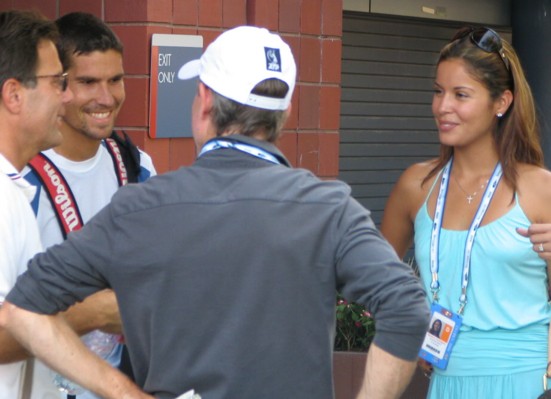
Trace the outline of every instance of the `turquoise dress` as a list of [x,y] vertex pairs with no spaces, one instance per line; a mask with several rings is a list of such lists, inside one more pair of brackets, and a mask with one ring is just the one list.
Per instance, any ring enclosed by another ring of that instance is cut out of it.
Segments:
[[[543,391],[542,379],[547,363],[547,341],[551,307],[548,301],[546,262],[538,257],[528,239],[521,236],[515,231],[517,227],[527,227],[531,224],[515,197],[515,205],[507,214],[489,224],[481,226],[477,233],[471,257],[471,270],[463,321],[446,370],[435,369],[431,378],[428,399],[536,399]],[[439,259],[440,264],[439,277],[440,282],[439,303],[445,308],[457,312],[459,305],[463,256],[467,231],[441,229]],[[429,261],[432,220],[425,201],[415,218],[415,254],[423,283],[430,299],[431,274]]]

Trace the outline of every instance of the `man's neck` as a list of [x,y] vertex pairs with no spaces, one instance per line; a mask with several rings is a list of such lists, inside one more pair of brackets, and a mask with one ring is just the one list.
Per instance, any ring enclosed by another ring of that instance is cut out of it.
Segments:
[[101,140],[93,139],[86,136],[78,132],[71,131],[71,132],[62,129],[63,140],[61,144],[53,149],[58,154],[72,161],[81,162],[93,158],[97,153],[98,149],[101,144]]
[[8,162],[12,164],[15,169],[20,173],[24,167],[36,153],[22,149],[19,151],[15,148],[13,148],[5,143],[0,143],[0,153]]

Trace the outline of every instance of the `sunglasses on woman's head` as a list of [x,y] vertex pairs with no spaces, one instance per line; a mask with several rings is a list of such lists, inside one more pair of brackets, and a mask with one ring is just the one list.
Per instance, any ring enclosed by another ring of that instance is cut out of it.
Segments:
[[469,35],[471,41],[480,49],[488,53],[496,53],[500,56],[509,72],[510,72],[510,66],[509,61],[505,55],[501,39],[499,35],[492,29],[484,27],[478,28],[470,28],[461,30],[452,38],[452,42],[456,40],[461,39]]

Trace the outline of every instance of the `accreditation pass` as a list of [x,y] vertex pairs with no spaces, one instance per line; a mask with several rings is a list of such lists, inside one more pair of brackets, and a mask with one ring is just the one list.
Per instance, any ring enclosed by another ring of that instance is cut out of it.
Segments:
[[446,369],[453,346],[457,338],[462,321],[461,316],[450,311],[444,308],[437,303],[433,303],[431,307],[431,318],[429,326],[429,330],[426,334],[418,356],[435,366],[441,369]]

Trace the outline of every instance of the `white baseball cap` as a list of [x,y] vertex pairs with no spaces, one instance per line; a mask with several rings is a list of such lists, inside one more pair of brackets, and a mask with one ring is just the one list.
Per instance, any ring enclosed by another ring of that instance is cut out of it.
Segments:
[[[289,106],[295,84],[296,74],[296,66],[290,47],[283,41],[279,35],[270,33],[267,29],[250,26],[240,26],[224,32],[213,42],[208,46],[200,59],[190,61],[181,67],[178,73],[178,78],[184,80],[199,76],[200,80],[211,89],[221,95],[242,104],[258,108],[273,110],[286,110]],[[289,88],[285,98],[277,98],[262,96],[251,93],[254,87],[262,81],[271,78],[275,78],[285,82]]]

